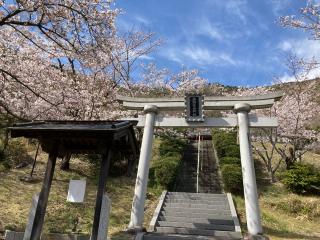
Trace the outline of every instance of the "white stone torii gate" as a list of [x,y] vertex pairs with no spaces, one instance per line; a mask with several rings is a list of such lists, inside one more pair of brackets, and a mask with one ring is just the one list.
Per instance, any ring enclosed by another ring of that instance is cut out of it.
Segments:
[[186,118],[168,117],[156,116],[160,111],[183,111],[188,112],[191,108],[187,104],[188,98],[134,98],[121,96],[117,96],[118,101],[129,110],[139,110],[144,112],[145,116],[140,116],[137,118],[125,119],[137,121],[137,127],[144,127],[143,137],[142,141],[135,188],[135,194],[133,200],[129,229],[141,230],[143,227],[145,200],[146,195],[149,171],[149,165],[151,158],[153,139],[154,127],[210,128],[227,128],[239,126],[239,139],[245,202],[247,225],[249,234],[253,235],[262,234],[261,216],[259,207],[255,173],[250,140],[250,134],[249,127],[257,127],[270,128],[279,126],[276,118],[257,117],[247,114],[253,109],[269,108],[277,101],[281,99],[282,93],[277,92],[272,94],[249,96],[236,96],[206,97],[198,96],[201,101],[201,110],[232,110],[236,113],[236,117],[220,118],[205,118],[201,112],[201,117],[190,120]]

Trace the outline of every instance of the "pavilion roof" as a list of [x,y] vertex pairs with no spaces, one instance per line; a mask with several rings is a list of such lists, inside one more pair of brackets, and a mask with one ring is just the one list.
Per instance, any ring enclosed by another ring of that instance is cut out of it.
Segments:
[[[19,137],[34,138],[39,140],[44,151],[49,152],[54,144],[59,145],[59,151],[62,156],[65,152],[78,153],[100,153],[107,147],[112,144],[124,145],[132,147],[137,145],[135,136],[133,130],[133,124],[128,121],[33,121],[35,122],[19,123],[9,128],[10,133],[13,138]],[[136,142],[135,143],[127,144],[130,139]]]

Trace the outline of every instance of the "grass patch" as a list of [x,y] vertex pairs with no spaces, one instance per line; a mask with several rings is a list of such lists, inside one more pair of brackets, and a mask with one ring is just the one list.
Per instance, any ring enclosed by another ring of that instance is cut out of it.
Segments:
[[[320,231],[319,227],[320,223],[320,195],[300,195],[291,193],[282,183],[278,182],[274,184],[259,185],[259,201],[262,217],[263,231],[271,240],[298,239],[296,240],[306,239],[311,240],[316,239],[320,239]],[[235,196],[234,199],[243,232],[247,233],[246,224],[245,205],[243,197],[239,196]],[[316,167],[320,167],[320,155],[308,151],[303,157],[302,162],[314,165]],[[285,170],[285,164],[283,161],[277,173],[278,178],[281,179]],[[274,161],[277,162],[280,158],[280,154],[274,153]]]
[[[71,171],[61,171],[59,168],[60,161],[58,160],[49,197],[49,199],[43,232],[51,232],[70,233],[74,232],[87,234],[91,232],[97,187],[97,179],[93,165],[78,159],[71,159]],[[0,173],[0,200],[1,204],[0,213],[0,221],[5,229],[9,229],[17,231],[23,231],[26,225],[31,201],[33,195],[41,190],[42,181],[35,183],[27,183],[19,181],[19,177],[29,175],[31,168],[30,164],[28,167],[21,169],[14,169]],[[108,177],[107,182],[107,194],[112,199],[109,227],[109,235],[113,240],[132,239],[132,236],[123,232],[127,227],[129,222],[135,183],[135,177],[131,178],[125,177]],[[85,177],[87,181],[86,195],[85,202],[81,204],[71,203],[66,202],[68,187],[70,179],[80,179]],[[145,226],[149,224],[156,206],[158,202],[158,198],[161,193],[161,189],[149,187],[146,201]],[[38,178],[43,179],[47,156],[46,154],[40,154],[34,174]]]
[[[263,192],[260,195],[259,201],[262,214],[262,220],[264,233],[273,240],[288,239],[320,239],[320,231],[319,227],[320,223],[319,211],[320,205],[320,200],[319,196],[305,196],[289,193],[282,184],[278,183],[265,188]],[[247,232],[246,225],[245,206],[244,199],[240,196],[236,196],[234,199],[243,232]]]

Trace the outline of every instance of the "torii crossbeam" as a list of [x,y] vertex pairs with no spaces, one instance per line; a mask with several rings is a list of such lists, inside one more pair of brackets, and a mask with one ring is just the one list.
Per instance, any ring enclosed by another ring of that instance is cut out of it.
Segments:
[[[283,94],[278,92],[269,94],[250,96],[229,96],[209,97],[197,95],[190,95],[183,98],[135,98],[120,96],[116,98],[129,110],[139,110],[144,112],[145,117],[141,116],[137,118],[128,119],[136,122],[138,127],[144,127],[135,189],[135,193],[132,206],[131,217],[129,228],[134,229],[143,229],[144,209],[145,201],[153,140],[153,135],[154,127],[166,127],[215,128],[239,127],[239,136],[240,150],[245,201],[248,232],[252,235],[262,234],[261,218],[259,206],[255,174],[250,139],[249,127],[278,127],[277,119],[273,118],[258,117],[247,114],[253,109],[257,109],[270,108],[276,101],[280,100]],[[210,110],[232,110],[236,113],[237,117],[219,118],[206,118],[203,112]],[[185,111],[185,118],[169,117],[163,117],[157,114],[164,111]]]

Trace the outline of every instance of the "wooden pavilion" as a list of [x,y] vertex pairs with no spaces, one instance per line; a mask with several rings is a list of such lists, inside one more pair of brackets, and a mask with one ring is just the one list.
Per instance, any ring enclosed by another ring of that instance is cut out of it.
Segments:
[[39,240],[40,238],[48,201],[49,194],[54,172],[57,157],[62,157],[68,154],[83,154],[90,153],[101,154],[101,167],[98,186],[96,201],[95,211],[91,236],[91,240],[97,240],[99,231],[100,217],[103,195],[105,191],[106,181],[109,171],[110,161],[112,157],[112,153],[116,151],[116,148],[124,150],[118,146],[126,145],[130,146],[134,155],[137,155],[138,148],[133,128],[133,123],[126,121],[37,121],[33,122],[17,124],[9,128],[12,138],[22,137],[38,139],[43,150],[49,154],[46,170],[41,191],[33,214],[32,221],[29,220],[29,224],[23,239]]

